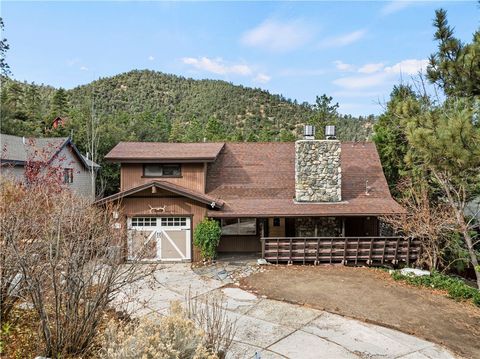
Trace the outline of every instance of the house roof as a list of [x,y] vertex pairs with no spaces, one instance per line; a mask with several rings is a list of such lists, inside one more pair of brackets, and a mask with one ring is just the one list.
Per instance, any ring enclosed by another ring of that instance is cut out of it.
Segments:
[[51,161],[65,146],[70,145],[72,149],[79,158],[82,164],[87,168],[93,167],[99,169],[99,165],[82,155],[69,137],[37,138],[28,138],[4,134],[0,134],[0,150],[1,148],[0,158],[1,162],[12,163],[16,165],[24,165],[28,160]]
[[214,162],[225,143],[173,143],[139,142],[119,142],[105,157],[105,159],[112,162],[137,162],[140,160],[144,162]]
[[[215,217],[253,216],[257,217],[278,216],[305,216],[374,215],[400,213],[405,211],[391,196],[374,143],[364,142],[342,142],[341,147],[342,191],[342,202],[334,203],[298,203],[294,201],[295,189],[295,143],[226,143],[216,161],[208,165],[206,194],[221,199],[226,203],[220,211],[210,210],[207,215]],[[366,194],[367,185],[369,189]]]
[[207,204],[214,208],[220,208],[224,205],[223,201],[188,188],[165,181],[154,181],[126,190],[104,198],[100,200],[96,201],[96,204],[102,204],[123,198],[139,192],[149,188],[155,187],[161,189],[180,195],[184,196],[202,203]]

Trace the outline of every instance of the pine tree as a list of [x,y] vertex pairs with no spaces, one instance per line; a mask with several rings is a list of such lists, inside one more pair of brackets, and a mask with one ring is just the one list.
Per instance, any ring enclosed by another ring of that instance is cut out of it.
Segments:
[[438,44],[438,48],[437,52],[431,55],[429,61],[429,66],[427,70],[427,76],[428,80],[442,88],[446,95],[450,97],[463,97],[472,98],[476,96],[480,96],[480,29],[473,34],[472,44],[465,44],[459,39],[454,37],[454,31],[452,27],[448,25],[446,10],[441,9],[436,11],[436,16],[434,22],[436,30],[434,37]]
[[312,107],[314,114],[310,119],[309,125],[310,123],[316,127],[316,139],[324,139],[324,131],[326,125],[336,125],[339,116],[338,112],[339,104],[337,103],[332,103],[333,99],[332,97],[325,94],[316,97],[316,103]]
[[10,47],[6,38],[3,38],[4,27],[4,23],[2,18],[0,16],[0,33],[3,37],[0,37],[0,74],[1,76],[5,76],[7,77],[11,75],[11,72],[10,67],[6,61],[6,54]]
[[55,93],[52,99],[51,108],[51,120],[52,120],[57,117],[65,117],[68,113],[69,103],[68,99],[68,95],[65,89],[61,88],[59,88]]
[[397,196],[397,185],[401,177],[406,175],[408,167],[405,161],[408,146],[406,136],[404,119],[419,113],[420,109],[420,103],[416,95],[410,86],[406,85],[394,86],[387,105],[386,112],[381,115],[374,126],[374,131],[373,140],[376,144],[387,181],[392,192]]

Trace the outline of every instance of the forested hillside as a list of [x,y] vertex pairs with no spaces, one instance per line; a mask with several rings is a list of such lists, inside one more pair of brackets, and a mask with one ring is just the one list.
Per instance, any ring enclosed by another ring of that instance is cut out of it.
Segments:
[[[340,116],[337,111],[339,105],[332,102],[332,98],[325,95],[319,96],[315,104],[304,103],[299,104],[280,95],[273,95],[263,90],[234,85],[225,81],[211,80],[197,80],[146,70],[136,70],[106,78],[101,78],[91,83],[70,90],[58,89],[49,86],[17,82],[6,77],[2,78],[1,99],[1,133],[25,136],[60,136],[70,135],[83,152],[92,152],[92,138],[95,159],[103,165],[102,177],[108,185],[104,188],[109,192],[116,190],[117,176],[111,165],[103,164],[102,158],[118,141],[170,141],[174,142],[199,141],[293,141],[300,136],[303,124],[310,123],[317,125],[318,137],[322,137],[324,124],[337,124],[339,138],[343,140],[364,140],[370,137],[374,118],[356,118],[349,116]],[[65,126],[53,130],[52,121],[58,116],[66,119]]]

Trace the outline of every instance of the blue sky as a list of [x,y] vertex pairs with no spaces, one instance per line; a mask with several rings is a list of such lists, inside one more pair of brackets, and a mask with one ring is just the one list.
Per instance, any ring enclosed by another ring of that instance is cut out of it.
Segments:
[[298,101],[314,102],[316,95],[326,93],[339,102],[341,112],[355,115],[380,113],[393,85],[402,79],[406,83],[420,70],[425,68],[427,58],[435,49],[432,22],[434,10],[440,7],[447,9],[450,24],[455,26],[456,35],[465,41],[471,41],[472,33],[478,28],[480,11],[476,2],[417,2],[413,1],[369,2],[187,2],[180,3],[148,2],[16,2],[2,1],[0,10],[6,26],[5,33],[11,47],[7,60],[16,79],[70,88],[90,82],[95,78],[109,76],[134,69],[150,69],[189,77],[220,79],[251,87],[259,87]]

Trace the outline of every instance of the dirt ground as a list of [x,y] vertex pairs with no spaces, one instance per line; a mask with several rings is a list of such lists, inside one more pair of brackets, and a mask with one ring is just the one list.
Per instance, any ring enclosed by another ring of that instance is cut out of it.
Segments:
[[441,345],[466,358],[480,358],[480,309],[469,303],[458,302],[446,297],[444,293],[426,288],[419,288],[395,281],[386,272],[368,268],[358,268],[339,266],[271,266],[266,270],[252,275],[242,280],[241,284],[243,288],[274,299],[297,303],[392,328],[420,337]]

